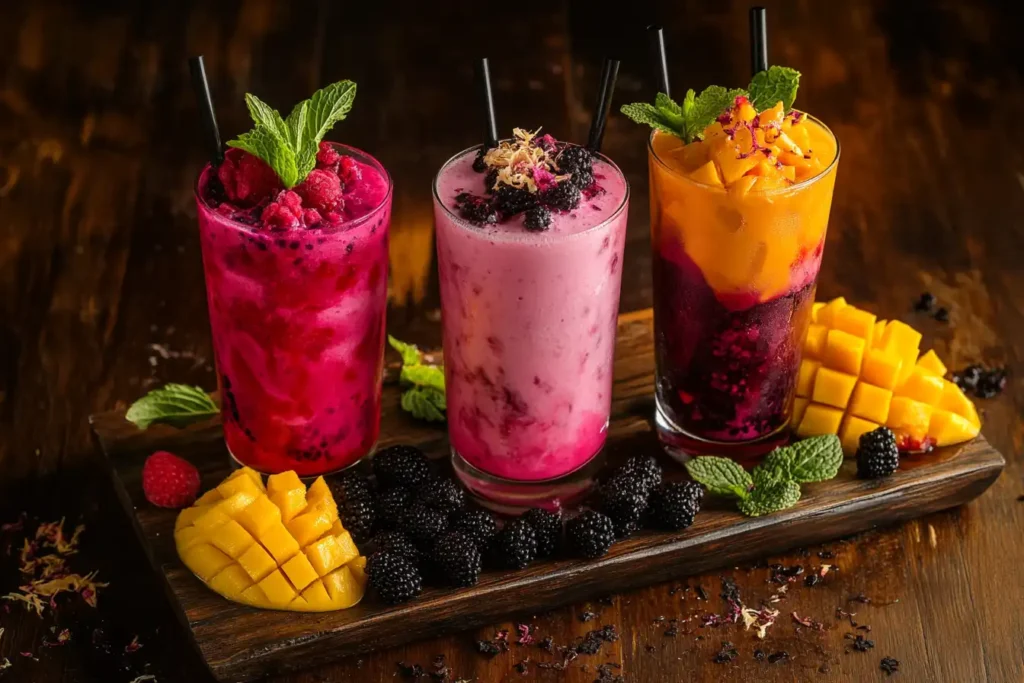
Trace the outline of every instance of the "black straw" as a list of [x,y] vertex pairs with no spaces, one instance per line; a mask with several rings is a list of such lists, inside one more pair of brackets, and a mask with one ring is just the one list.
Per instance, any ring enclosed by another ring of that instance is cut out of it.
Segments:
[[659,80],[659,91],[671,97],[670,89],[663,27],[656,25],[651,25],[647,27],[650,34],[652,57]]
[[189,66],[193,85],[208,147],[212,164],[217,167],[224,161],[224,154],[211,95],[205,69],[203,55],[189,58]]
[[766,11],[764,7],[752,7],[749,15],[751,62],[752,76],[768,69]]
[[616,79],[620,64],[619,60],[605,58],[602,70],[600,92],[588,138],[587,148],[593,152],[599,152],[609,112],[611,107]]
[[489,60],[485,57],[480,60],[478,64],[477,75],[484,111],[486,127],[484,145],[486,150],[498,147],[498,134],[489,67]]

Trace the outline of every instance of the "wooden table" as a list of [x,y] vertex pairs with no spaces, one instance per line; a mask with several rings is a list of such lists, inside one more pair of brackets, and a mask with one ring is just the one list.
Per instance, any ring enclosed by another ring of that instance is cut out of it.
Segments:
[[[184,58],[205,52],[223,131],[229,137],[249,126],[241,94],[250,90],[282,109],[326,82],[351,77],[361,86],[355,110],[333,135],[378,155],[396,179],[389,330],[429,346],[440,341],[429,184],[436,169],[452,153],[476,142],[481,128],[471,82],[472,58],[490,53],[501,128],[542,126],[557,137],[582,141],[588,127],[601,56],[612,49],[624,59],[616,103],[650,99],[654,88],[642,27],[654,18],[665,24],[675,88],[747,81],[746,2],[675,2],[654,10],[623,2],[614,16],[601,16],[586,2],[490,7],[484,3],[347,3],[251,0],[231,4],[122,2],[92,8],[67,0],[40,0],[0,8],[0,279],[0,467],[6,487],[0,502],[5,522],[24,509],[42,519],[83,519],[88,526],[77,562],[110,581],[95,610],[72,600],[41,618],[16,606],[0,615],[0,656],[14,660],[0,680],[120,682],[151,673],[160,682],[209,680],[177,626],[96,462],[85,417],[169,380],[215,386],[191,187],[203,153]],[[1018,130],[1024,111],[1018,28],[1002,3],[861,1],[842,3],[769,3],[771,57],[804,72],[799,103],[830,124],[842,142],[842,157],[819,290],[912,322],[955,368],[976,362],[1010,366],[1012,380],[1003,396],[983,403],[986,437],[1008,457],[1006,472],[987,494],[964,508],[786,556],[538,616],[529,623],[561,645],[605,624],[616,624],[622,637],[560,670],[537,668],[554,657],[535,647],[516,647],[489,660],[473,644],[512,623],[383,652],[279,681],[392,681],[401,660],[433,672],[434,655],[444,654],[454,680],[593,681],[606,662],[627,681],[882,681],[882,656],[900,660],[899,681],[1016,682],[1024,678],[1024,564],[1021,442],[1024,358],[1024,174]],[[650,305],[644,130],[615,114],[609,124],[604,150],[622,166],[634,187],[622,304],[624,312]],[[750,605],[777,593],[769,563],[806,568],[779,606],[782,614],[762,642],[738,625],[700,626],[702,613],[721,612],[722,577],[734,581]],[[952,311],[949,325],[914,315],[910,303],[927,289]],[[18,585],[14,558],[0,557],[0,594]],[[803,577],[825,563],[839,568],[810,588]],[[867,653],[852,649],[851,632],[875,641]],[[59,648],[43,646],[67,626],[73,639]],[[735,644],[735,660],[715,663],[724,642]],[[796,624],[792,613],[823,623],[823,632]],[[857,631],[837,609],[856,612]],[[137,633],[142,649],[125,648]]]

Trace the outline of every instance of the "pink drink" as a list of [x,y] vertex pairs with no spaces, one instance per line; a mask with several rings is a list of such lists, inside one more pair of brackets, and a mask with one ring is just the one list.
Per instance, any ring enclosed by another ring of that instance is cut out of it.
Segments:
[[327,169],[346,178],[342,181],[344,204],[314,225],[275,229],[264,224],[271,212],[267,202],[282,200],[278,190],[253,206],[240,206],[225,200],[223,187],[209,166],[202,171],[196,193],[212,333],[222,399],[222,416],[227,447],[236,460],[267,474],[293,469],[305,477],[345,468],[371,452],[378,438],[384,348],[391,186],[387,173],[376,160],[352,148],[334,144],[333,150],[348,158],[340,171],[337,163]]
[[518,482],[550,480],[572,473],[593,459],[605,442],[610,409],[622,259],[627,224],[628,186],[617,166],[601,156],[594,161],[594,181],[575,210],[552,213],[550,227],[541,233],[526,230],[522,213],[490,225],[475,225],[460,217],[456,196],[463,192],[484,192],[484,174],[473,170],[476,148],[458,154],[441,169],[435,183],[435,210],[443,322],[449,435],[455,454],[486,475]]

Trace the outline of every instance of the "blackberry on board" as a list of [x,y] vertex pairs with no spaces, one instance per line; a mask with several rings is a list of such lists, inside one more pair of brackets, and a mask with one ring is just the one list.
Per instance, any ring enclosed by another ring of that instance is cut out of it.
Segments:
[[649,496],[649,490],[641,478],[628,475],[615,476],[603,487],[600,493],[600,508],[613,522],[616,537],[620,539],[626,538],[640,528],[648,508]]
[[396,529],[401,525],[402,519],[408,510],[413,498],[412,494],[407,488],[399,486],[381,492],[376,501],[377,527],[382,530]]
[[448,515],[458,512],[465,507],[465,492],[458,484],[451,479],[436,477],[431,477],[417,491],[418,499],[424,504]]
[[417,567],[407,558],[393,551],[379,551],[370,556],[367,562],[367,573],[370,586],[375,589],[382,600],[388,604],[397,604],[405,602],[418,595],[422,589],[422,577]]
[[494,540],[493,547],[495,558],[501,566],[513,569],[521,569],[530,564],[537,557],[537,542],[536,533],[526,520],[519,518],[508,523],[499,533]]
[[666,482],[660,485],[652,492],[650,502],[650,518],[653,524],[659,528],[671,531],[679,531],[690,526],[699,510],[704,493],[703,487],[696,482],[688,481],[686,482]]
[[396,445],[385,449],[377,453],[372,460],[373,471],[381,488],[389,488],[397,486],[415,487],[426,481],[431,475],[430,465],[424,453],[419,449],[413,446],[403,445]]
[[594,182],[593,169],[593,156],[590,151],[583,147],[576,145],[567,145],[557,157],[556,162],[560,174],[572,174],[568,181],[582,191]]
[[338,514],[343,526],[358,544],[369,539],[373,531],[375,522],[375,506],[369,495],[362,497],[350,497],[338,504]]
[[451,529],[460,532],[474,541],[479,548],[485,549],[498,533],[498,525],[492,514],[484,510],[469,510],[460,513],[452,520]]
[[368,478],[356,472],[349,471],[337,476],[328,478],[327,482],[333,497],[339,505],[349,499],[369,497],[372,493],[372,486]]
[[441,512],[418,503],[411,506],[403,518],[400,530],[422,549],[429,548],[440,534],[447,530],[449,524],[447,516]]
[[474,586],[478,581],[482,566],[481,552],[475,542],[467,536],[457,531],[448,531],[441,536],[435,544],[431,557],[439,578],[447,584],[454,586]]
[[523,212],[537,205],[537,195],[524,188],[518,188],[507,185],[501,185],[494,194],[495,202],[497,207],[506,217]]
[[615,477],[624,476],[638,479],[649,492],[662,482],[662,469],[655,458],[649,455],[634,455],[615,472]]
[[528,230],[534,232],[541,232],[549,228],[552,221],[550,212],[544,206],[538,205],[527,210],[524,222],[524,227]]
[[559,549],[561,545],[562,529],[562,520],[560,514],[539,508],[532,508],[524,513],[520,518],[533,528],[537,541],[537,558],[544,558],[553,556]]
[[554,184],[542,193],[540,198],[542,203],[550,207],[563,211],[570,211],[575,209],[579,206],[582,197],[580,188],[570,182],[565,181]]
[[605,555],[615,540],[615,535],[613,522],[608,516],[600,512],[588,510],[569,521],[566,526],[566,543],[571,553],[575,556],[585,558],[596,558]]
[[419,568],[422,558],[421,552],[408,536],[399,531],[385,531],[374,536],[371,542],[376,552],[385,551],[389,551],[394,552],[405,557],[411,561]]
[[861,436],[856,454],[858,476],[862,478],[881,478],[890,476],[899,468],[899,452],[895,436],[892,431],[885,427],[880,427]]

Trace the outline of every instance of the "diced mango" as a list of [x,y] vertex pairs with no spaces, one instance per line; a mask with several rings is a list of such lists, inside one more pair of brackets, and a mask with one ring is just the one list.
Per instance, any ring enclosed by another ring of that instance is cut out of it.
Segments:
[[344,564],[344,561],[352,558],[342,558],[339,545],[336,537],[332,535],[327,535],[306,548],[305,552],[311,565],[319,576],[323,576],[338,567]]
[[193,526],[205,533],[209,533],[221,526],[232,520],[232,517],[220,507],[226,501],[222,501],[221,503],[205,506],[207,508],[204,513],[196,516],[193,521]]
[[238,475],[228,478],[217,487],[218,492],[226,499],[240,492],[248,493],[255,498],[263,492],[262,487],[258,486],[254,481],[241,470],[237,470]]
[[365,588],[367,582],[367,578],[365,570],[367,561],[366,556],[358,556],[346,565],[351,571],[353,576],[357,583],[361,588]]
[[314,568],[304,553],[298,553],[280,567],[293,586],[300,591],[319,577],[318,573]]
[[260,539],[261,543],[279,564],[283,564],[298,552],[300,548],[295,538],[283,524],[276,523],[265,529]]
[[821,362],[805,359],[800,362],[796,387],[796,395],[802,397],[810,397],[812,393],[816,374],[821,366]]
[[933,407],[904,396],[898,396],[891,399],[889,415],[885,425],[898,434],[905,434],[916,439],[923,439],[927,435]]
[[277,568],[278,564],[270,554],[258,543],[254,544],[239,557],[237,561],[242,568],[253,581],[259,581],[266,577],[271,571]]
[[313,504],[320,500],[334,499],[327,484],[323,477],[319,476],[309,487],[306,496],[308,504]]
[[757,115],[755,108],[748,102],[744,102],[738,107],[737,118],[743,122],[751,122]]
[[203,581],[207,582],[228,565],[232,563],[232,558],[216,548],[206,543],[198,543],[184,552],[183,557],[191,570]]
[[758,176],[747,175],[739,178],[728,187],[728,193],[737,201],[741,200],[751,191],[758,180]]
[[811,400],[816,403],[821,403],[839,408],[844,408],[850,400],[856,381],[856,376],[822,366],[816,374]]
[[284,606],[291,602],[294,598],[296,594],[294,589],[282,573],[281,571],[275,570],[257,584],[264,593],[271,605]]
[[259,607],[269,605],[269,600],[258,584],[254,584],[240,594],[238,599],[241,603]]
[[946,410],[938,409],[933,412],[928,430],[929,436],[935,439],[935,445],[940,447],[965,442],[977,436],[979,432],[979,427],[961,416]]
[[796,430],[797,435],[802,438],[813,436],[837,433],[844,413],[837,409],[814,403],[807,406],[802,419]]
[[798,425],[802,419],[805,410],[809,403],[809,399],[804,397],[796,397],[794,400],[790,424],[794,426]]
[[947,369],[933,349],[931,349],[920,357],[917,362],[917,366],[926,370],[940,377],[944,377],[947,371]]
[[830,329],[828,333],[822,363],[824,367],[830,368],[856,377],[860,374],[861,364],[865,347],[865,340],[842,330]]
[[305,489],[290,489],[269,493],[270,500],[280,509],[282,520],[287,523],[302,511],[307,505],[305,494]]
[[214,506],[210,505],[202,505],[183,509],[178,515],[175,522],[175,529],[178,530],[193,525],[196,520],[210,510]]
[[882,348],[896,352],[902,356],[904,352],[913,351],[916,357],[922,337],[921,333],[915,330],[908,325],[898,320],[893,320],[888,323],[882,337]]
[[195,506],[207,506],[213,503],[220,502],[223,498],[218,491],[214,488],[200,496],[194,503]]
[[862,435],[877,429],[880,425],[874,422],[850,415],[844,419],[839,434],[843,450],[847,456],[851,456],[855,454],[859,446],[859,440]]
[[737,155],[723,154],[717,158],[722,176],[722,180],[726,186],[730,186],[740,179],[745,174],[756,166],[759,160],[752,155],[741,158]]
[[323,582],[332,602],[344,605],[349,607],[357,603],[362,598],[363,588],[356,580],[351,569],[344,565],[328,575]]
[[812,304],[811,321],[817,324],[819,321],[819,314],[826,304],[822,302],[815,302]]
[[894,392],[899,396],[905,396],[929,405],[936,405],[939,401],[943,392],[943,379],[923,367],[915,367],[902,385]]
[[828,302],[818,313],[816,322],[830,328],[834,326],[834,316],[837,311],[848,306],[844,297],[838,297]]
[[268,478],[266,490],[269,495],[283,491],[299,489],[305,494],[306,488],[294,470],[285,472],[272,475]]
[[234,596],[239,595],[245,590],[255,583],[238,564],[233,564],[226,567],[210,580],[209,584],[211,588],[222,595],[227,596]]
[[709,160],[694,171],[688,175],[690,178],[699,183],[716,187],[723,187],[723,182],[716,164],[714,160]]
[[833,327],[865,340],[865,349],[871,348],[876,316],[869,312],[852,306],[848,306],[836,312],[833,317]]
[[200,542],[206,542],[208,534],[194,527],[188,527],[175,531],[175,535],[176,547],[179,555],[183,554],[187,549]]
[[863,380],[873,385],[892,390],[895,386],[902,364],[902,359],[897,355],[892,355],[878,348],[874,348],[869,351],[865,357],[861,374]]
[[980,419],[974,404],[955,383],[947,380],[943,380],[943,392],[937,407],[941,409],[950,411],[963,417],[976,426],[980,427]]
[[240,512],[237,517],[239,524],[253,535],[259,537],[271,524],[283,522],[280,510],[267,496],[260,496],[249,506]]
[[804,345],[804,354],[806,358],[820,360],[823,356],[827,340],[828,328],[823,325],[810,323]]
[[216,505],[217,508],[229,516],[233,517],[245,508],[255,501],[257,495],[263,494],[254,494],[240,490]]
[[348,531],[336,536],[338,547],[338,553],[343,565],[355,560],[359,556],[359,552],[354,541]]
[[892,391],[860,381],[857,385],[850,400],[848,410],[850,415],[877,423],[883,423],[887,418],[892,397]]
[[330,529],[333,521],[319,511],[313,510],[294,517],[286,526],[300,546],[305,546],[314,541]]
[[888,321],[881,319],[875,322],[872,338],[872,348],[881,348],[884,331]]
[[219,528],[216,533],[211,535],[211,543],[216,547],[224,552],[232,558],[237,558],[254,543],[253,537],[235,520],[229,520],[226,524]]
[[317,580],[312,583],[303,591],[302,596],[311,608],[316,609],[343,609],[352,605],[345,605],[342,600],[335,601],[328,591],[325,587],[324,582]]

